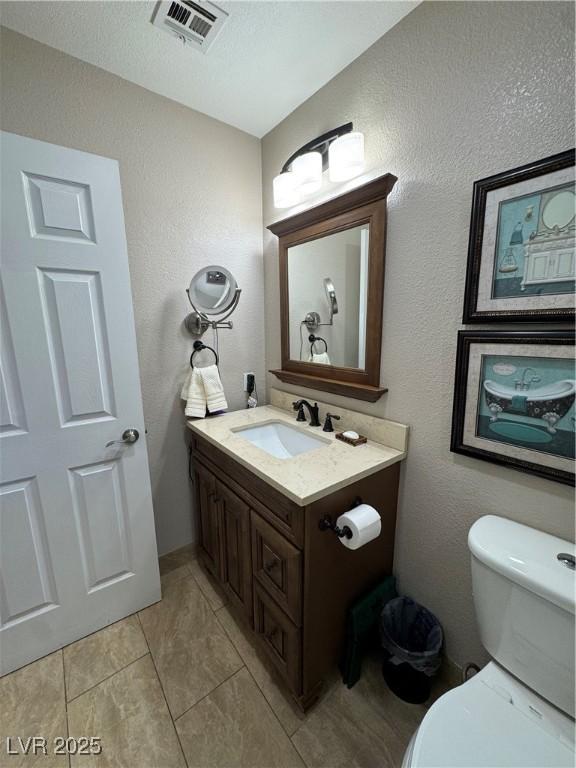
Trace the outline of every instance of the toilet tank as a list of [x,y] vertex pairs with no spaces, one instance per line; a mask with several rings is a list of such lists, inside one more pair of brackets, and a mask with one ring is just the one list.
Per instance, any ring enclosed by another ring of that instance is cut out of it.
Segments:
[[482,643],[496,661],[541,696],[574,718],[575,712],[575,602],[576,572],[557,559],[560,553],[575,555],[576,546],[561,539],[497,516],[484,516],[471,527],[468,538],[471,560],[474,602]]

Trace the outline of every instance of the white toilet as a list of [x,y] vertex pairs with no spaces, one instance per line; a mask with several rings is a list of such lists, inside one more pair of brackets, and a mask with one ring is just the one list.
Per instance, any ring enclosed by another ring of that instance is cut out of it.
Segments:
[[410,742],[403,761],[403,768],[466,768],[474,766],[484,768],[516,766],[524,768],[574,766],[575,650],[575,595],[576,573],[558,555],[562,553],[574,557],[575,546],[563,540],[496,516],[486,516],[477,521],[469,532],[468,543],[472,556],[472,576],[475,607],[482,641],[493,660],[469,681],[445,694],[433,704]]

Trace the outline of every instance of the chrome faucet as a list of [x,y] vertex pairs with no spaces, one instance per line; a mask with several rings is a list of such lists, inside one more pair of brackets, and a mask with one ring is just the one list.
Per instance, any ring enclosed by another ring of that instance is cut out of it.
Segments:
[[[515,380],[515,390],[525,391],[529,390],[531,384],[541,382],[541,377],[537,376],[535,369],[528,367],[524,369],[522,375],[521,380]],[[526,380],[527,372],[531,372],[532,376],[527,382]]]
[[316,427],[320,426],[319,417],[319,408],[316,402],[313,407],[307,400],[302,399],[297,401],[293,402],[293,409],[298,411],[297,421],[301,422],[306,420],[304,412],[304,406],[307,407],[310,417],[309,426]]

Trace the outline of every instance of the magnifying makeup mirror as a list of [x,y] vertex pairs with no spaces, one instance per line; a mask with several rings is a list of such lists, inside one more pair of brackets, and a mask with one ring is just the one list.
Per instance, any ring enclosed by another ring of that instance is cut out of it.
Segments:
[[198,311],[207,315],[222,314],[233,304],[237,287],[236,280],[228,270],[219,266],[208,266],[196,273],[190,283],[188,291],[191,302]]
[[[186,292],[194,311],[187,316],[184,321],[188,331],[194,335],[201,335],[208,327],[217,328],[232,328],[232,323],[226,319],[233,313],[238,303],[241,292],[234,277],[226,268],[216,265],[211,265],[200,270],[194,275]],[[213,318],[216,314],[219,318]]]
[[332,282],[331,278],[327,277],[324,280],[324,286],[328,300],[330,308],[330,320],[332,320],[333,316],[338,313],[338,305],[336,297],[335,288]]

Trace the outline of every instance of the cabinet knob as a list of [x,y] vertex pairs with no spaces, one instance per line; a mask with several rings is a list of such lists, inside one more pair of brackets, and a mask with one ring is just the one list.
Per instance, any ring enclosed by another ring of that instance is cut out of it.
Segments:
[[277,560],[273,560],[275,561],[269,561],[264,563],[264,569],[267,573],[271,573],[277,566],[279,561]]

